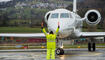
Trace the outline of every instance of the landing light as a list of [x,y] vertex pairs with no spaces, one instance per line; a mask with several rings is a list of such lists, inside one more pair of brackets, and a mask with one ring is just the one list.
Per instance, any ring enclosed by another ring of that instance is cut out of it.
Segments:
[[61,48],[64,48],[64,46],[61,46]]

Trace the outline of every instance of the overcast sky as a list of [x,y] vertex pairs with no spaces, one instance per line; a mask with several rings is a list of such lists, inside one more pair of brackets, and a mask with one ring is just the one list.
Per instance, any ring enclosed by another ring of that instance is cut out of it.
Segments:
[[0,0],[0,2],[6,2],[11,0]]

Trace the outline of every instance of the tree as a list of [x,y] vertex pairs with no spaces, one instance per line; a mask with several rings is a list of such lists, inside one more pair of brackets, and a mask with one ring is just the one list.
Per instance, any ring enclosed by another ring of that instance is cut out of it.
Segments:
[[9,20],[7,13],[3,13],[0,15],[0,19],[1,25],[0,26],[8,26]]

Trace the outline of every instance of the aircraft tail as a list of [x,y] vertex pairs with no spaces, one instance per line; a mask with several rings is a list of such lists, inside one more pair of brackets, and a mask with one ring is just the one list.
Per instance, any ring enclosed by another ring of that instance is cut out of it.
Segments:
[[75,12],[76,14],[77,10],[77,0],[73,0],[73,12]]

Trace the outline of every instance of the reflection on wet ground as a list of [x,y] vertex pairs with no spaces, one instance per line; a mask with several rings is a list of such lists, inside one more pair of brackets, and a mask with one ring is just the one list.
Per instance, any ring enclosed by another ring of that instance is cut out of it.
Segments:
[[[97,49],[97,51],[95,52],[89,52],[85,49],[79,49],[77,50],[73,49],[75,50],[71,49],[67,49],[70,51],[65,51],[65,55],[59,55],[61,56],[56,55],[56,60],[105,60],[105,49]],[[0,60],[46,60],[46,52],[0,52]]]

